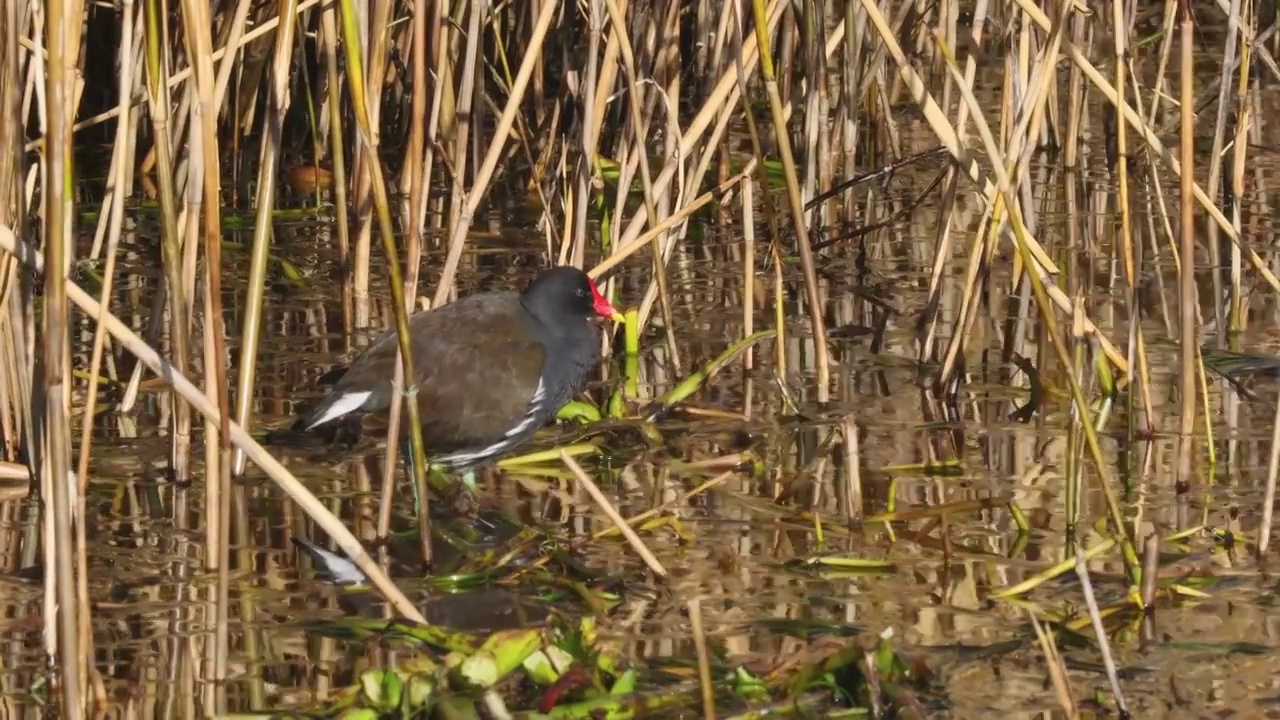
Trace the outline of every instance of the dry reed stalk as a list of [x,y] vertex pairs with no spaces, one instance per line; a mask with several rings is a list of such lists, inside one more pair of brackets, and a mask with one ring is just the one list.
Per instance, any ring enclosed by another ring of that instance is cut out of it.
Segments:
[[[718,127],[728,122],[722,117],[724,109],[735,107],[742,96],[738,73],[748,74],[753,71],[758,60],[758,45],[752,32],[741,45],[738,62],[725,68],[714,89],[687,127],[681,131],[677,156],[681,158],[689,156],[694,152],[713,119],[718,120]],[[654,180],[654,193],[661,194],[665,191],[680,167],[679,162],[669,161]],[[627,246],[642,232],[645,219],[643,214],[634,214],[619,238],[620,245]],[[784,7],[780,0],[773,0],[768,9],[769,28],[775,28],[781,17]]]
[[[1222,163],[1231,88],[1230,78],[1236,62],[1237,46],[1240,32],[1241,0],[1230,0],[1218,88],[1217,105],[1205,192],[1212,198],[1220,197],[1220,187],[1222,183]],[[1222,272],[1215,271],[1210,274],[1214,300],[1213,315],[1217,327],[1222,328],[1226,320],[1223,303]],[[1208,224],[1205,231],[1210,254],[1210,267],[1221,269],[1223,262],[1216,224]],[[1221,348],[1224,334],[1217,333],[1218,343]]]
[[[215,106],[219,108],[219,114],[227,107],[223,102],[233,71],[241,65],[236,62],[238,52],[244,47],[241,41],[245,36],[246,21],[252,0],[238,0],[234,13],[225,26],[224,32],[227,36],[221,49],[223,52],[220,65],[216,77],[214,91]],[[281,4],[282,15],[293,20],[286,25],[295,25],[298,11],[297,0],[292,0],[292,5]],[[216,50],[214,60],[218,59]]]
[[[943,281],[943,274],[954,253],[953,218],[959,174],[953,164],[948,170],[942,193],[941,208],[935,230],[934,252],[930,272],[928,293],[922,317],[929,317],[928,326],[917,357],[921,363],[934,359],[934,342],[938,334],[942,303],[942,294],[947,289]],[[972,261],[980,255],[971,251],[971,262],[967,274],[977,270]]]
[[[738,83],[736,87],[720,98],[721,106],[714,108],[712,101],[708,101],[699,117],[714,109],[717,116],[716,123],[710,134],[700,145],[688,142],[688,134],[682,135],[668,110],[669,140],[666,151],[671,159],[655,182],[655,187],[661,202],[665,203],[670,183],[663,185],[675,175],[679,175],[681,197],[692,197],[700,187],[721,142],[727,131],[729,122],[733,117],[732,111],[741,96],[742,84]],[[654,302],[659,298],[656,283],[650,283],[639,309],[640,325],[646,324]],[[678,232],[669,236],[662,251],[664,262],[669,261],[687,230],[687,225],[682,224]],[[686,145],[697,160],[693,173],[686,173],[685,150]],[[643,219],[637,215],[633,219],[624,238],[641,226],[635,221]],[[666,99],[667,105],[675,105],[672,88],[668,88]],[[751,50],[737,43],[739,59]],[[737,62],[738,79],[747,75],[741,71],[744,64]],[[677,137],[681,139],[678,151],[676,142],[669,142]],[[716,89],[721,91],[725,87],[722,80]],[[691,127],[697,127],[699,118],[695,119]],[[692,281],[686,276],[686,285],[692,285]],[[756,153],[755,157],[762,157],[761,153]]]
[[[859,80],[865,69],[860,61],[865,34],[860,30],[859,19],[862,15],[858,3],[845,3],[841,30],[849,35],[839,46],[841,52],[840,93],[837,103],[837,117],[840,124],[841,166],[844,177],[855,177],[857,173],[857,153],[859,133],[863,126],[858,117],[859,97],[858,90]],[[855,205],[851,196],[845,205],[845,220],[854,220]]]
[[[687,175],[687,158],[678,157],[677,148],[681,134],[679,125],[684,67],[679,39],[681,22],[679,2],[668,2],[650,51],[654,58],[653,74],[656,85],[661,91],[652,94],[651,121],[656,123],[659,116],[665,121],[662,152],[675,166],[682,183],[657,191],[650,185],[649,191],[655,194],[657,217],[666,217],[686,197],[694,196],[706,172],[705,160],[710,158],[710,148],[717,145],[722,133],[718,131],[708,138],[701,162],[691,177]],[[656,238],[651,242],[653,276],[642,300],[639,314],[641,327],[647,325],[655,300],[662,315],[670,371],[678,375],[683,374],[680,351],[676,342],[668,292],[667,265],[671,263],[687,229],[683,223],[661,239]],[[645,153],[636,156],[642,170],[647,159],[647,146],[638,134],[636,149]],[[682,253],[679,265],[686,289],[693,285]],[[723,112],[718,126],[728,119]],[[690,301],[692,297],[686,292],[683,300]]]
[[[348,83],[352,91],[352,101],[359,104],[356,114],[360,141],[354,144],[356,185],[354,196],[360,225],[353,258],[356,328],[367,328],[370,322],[371,238],[376,214],[384,247],[388,241],[389,222],[384,223],[382,216],[386,210],[386,194],[379,153],[380,113],[388,56],[389,28],[393,3],[388,0],[374,3],[339,2],[343,18],[342,29],[348,60],[355,57],[356,63],[348,62]],[[391,252],[387,261],[395,266],[393,284],[400,286],[398,258]],[[395,287],[392,294],[399,306],[401,287]],[[361,87],[358,97],[355,88],[357,84]],[[396,309],[397,318],[402,314]],[[358,78],[351,75],[358,72]]]
[[[255,393],[256,365],[260,340],[268,258],[273,229],[273,214],[277,190],[276,182],[285,116],[291,101],[288,85],[295,41],[295,23],[290,22],[280,24],[271,65],[273,71],[267,96],[268,110],[264,115],[264,130],[260,155],[250,267],[243,310],[244,316],[236,389],[235,422],[249,429]],[[234,454],[231,473],[236,476],[243,474],[246,457],[238,448]],[[281,15],[293,17],[296,0],[281,0]]]
[[[452,152],[445,158],[452,170],[453,186],[449,195],[449,208],[445,226],[450,237],[456,237],[460,226],[469,226],[470,220],[463,224],[461,217],[466,198],[465,186],[468,163],[468,144],[470,140],[475,102],[476,67],[479,50],[481,21],[484,11],[480,3],[468,3],[467,7],[466,48],[461,57],[462,65],[457,93],[457,104],[452,136],[453,143]],[[447,302],[452,282],[438,284],[432,302],[433,308]],[[448,260],[443,274],[449,270]],[[463,5],[459,4],[459,11],[463,11]],[[450,258],[454,254],[450,245]]]
[[[741,184],[742,230],[742,307],[743,337],[749,337],[754,331],[756,275],[755,240],[754,181],[747,177]],[[744,380],[749,386],[751,382],[751,371],[754,366],[754,345],[746,349],[743,355]],[[752,405],[748,391],[743,409],[746,419],[751,419]]]
[[[107,251],[100,302],[104,312],[109,306],[124,215],[124,198],[128,190],[128,166],[132,164],[134,147],[129,131],[130,108],[127,100],[133,87],[134,55],[133,47],[135,24],[133,20],[133,0],[124,0],[122,8],[123,30],[121,34],[119,92],[122,99],[107,195],[111,202],[110,211],[105,214],[110,226],[107,236]],[[106,336],[100,315],[96,320],[92,347],[86,403],[82,420],[77,473],[78,481],[77,516],[85,517],[84,497],[88,487],[88,465],[91,449],[100,371]],[[86,531],[84,521],[76,524],[77,563],[82,570],[78,575],[77,597],[82,608],[89,608],[87,573],[83,569],[88,568]],[[92,672],[87,659],[93,657],[90,618],[87,611],[79,615],[79,630],[81,645],[79,653],[85,678]]]
[[[778,215],[770,201],[762,203],[770,240],[770,258],[772,265],[774,323],[776,330],[775,345],[775,378],[780,384],[787,374],[785,311],[785,295],[782,276],[782,262],[778,248],[781,238]],[[732,23],[726,28],[732,32],[732,47],[737,50],[732,59],[732,64],[738,97],[748,97],[747,79],[749,75],[746,60],[754,46],[745,42],[743,36],[743,18],[741,12],[735,12]],[[765,154],[752,109],[749,104],[744,104],[743,114],[751,144],[753,158],[763,158]],[[769,188],[769,181],[763,163],[755,165],[760,188]],[[750,221],[748,233],[754,238],[754,221]],[[747,306],[743,313],[752,312]],[[727,62],[724,66],[727,71],[730,66]],[[746,199],[744,190],[744,202],[750,202]]]
[[[770,247],[771,251],[773,268],[774,312],[774,322],[777,334],[775,345],[775,380],[780,388],[785,389],[785,381],[788,366],[786,350],[786,341],[787,335],[786,328],[785,291],[782,270],[782,261],[777,243],[773,242]],[[787,397],[784,392],[784,403]]]
[[[634,528],[646,521],[672,509],[685,506],[690,500],[722,484],[737,473],[737,469],[731,469],[701,483],[697,486],[657,506],[626,519],[626,524]],[[609,527],[591,534],[592,540],[598,540],[621,531],[616,527]]]
[[329,3],[321,12],[321,37],[319,41],[324,50],[327,86],[326,88],[330,122],[329,137],[329,155],[333,164],[334,181],[333,185],[337,239],[338,265],[343,270],[341,279],[342,287],[343,327],[347,333],[355,326],[355,286],[350,233],[350,223],[347,194],[348,183],[341,97],[342,83],[338,68],[336,13],[335,4]]
[[[447,53],[449,28],[442,23],[443,3],[431,3],[430,14],[425,16],[431,20],[425,35],[433,40],[434,61],[431,65],[431,113],[426,126],[426,141],[423,154],[420,178],[422,185],[421,199],[413,204],[411,221],[420,227],[428,221],[428,206],[431,176],[435,161],[435,147],[439,137],[440,119],[443,109],[445,97],[449,89],[446,83],[442,82],[443,69],[449,62]],[[414,80],[415,93],[426,94],[426,86]]]
[[[1131,434],[1137,418],[1136,408],[1138,399],[1142,402],[1143,417],[1149,430],[1154,417],[1145,359],[1137,357],[1143,350],[1145,343],[1140,319],[1142,314],[1138,296],[1137,272],[1139,267],[1136,261],[1129,190],[1129,154],[1128,129],[1124,122],[1116,122],[1116,143],[1115,172],[1117,188],[1116,202],[1120,221],[1120,250],[1122,254],[1127,312],[1130,319],[1126,359],[1131,368],[1136,367],[1140,370],[1134,378],[1142,389],[1141,393],[1128,393],[1128,424]],[[1128,33],[1124,20],[1126,15],[1123,0],[1114,0],[1113,5],[1112,22],[1114,27],[1115,85],[1120,101],[1124,103],[1129,58],[1126,44]],[[1073,76],[1078,75],[1079,69],[1073,65]]]
[[[9,259],[0,264],[0,372],[4,373],[5,382],[0,383],[0,411],[3,415],[3,428],[5,439],[4,457],[13,460],[20,458],[23,444],[35,438],[30,401],[33,378],[32,364],[27,359],[31,355],[30,336],[26,331],[23,307],[31,307],[31,303],[23,302],[21,285],[18,281],[19,267],[15,260]],[[31,468],[27,468],[27,478],[32,478]]]
[[[427,131],[426,103],[428,82],[427,69],[427,20],[429,13],[426,0],[416,0],[412,30],[412,74],[414,90],[412,103],[413,121],[411,125],[407,165],[409,170],[409,191],[404,215],[407,223],[407,277],[405,291],[406,313],[411,313],[417,294],[422,253],[421,224],[418,220],[418,208],[425,208],[426,180],[429,176],[430,159],[424,156]],[[431,566],[433,559],[428,507],[428,497],[424,474],[418,473],[415,479],[420,506],[418,510],[419,531],[423,561],[426,566]],[[396,459],[392,436],[388,435],[388,465]],[[403,380],[403,368],[397,362],[397,373]]]
[[[165,287],[169,305],[170,333],[170,356],[176,371],[184,375],[189,372],[189,313],[191,291],[183,284],[183,257],[178,219],[177,190],[174,183],[176,169],[171,150],[174,141],[170,131],[170,104],[167,76],[168,63],[162,56],[164,15],[157,0],[148,0],[143,6],[146,20],[145,53],[150,116],[155,139],[153,149],[156,158],[160,208],[162,259],[165,275]],[[171,394],[171,465],[176,481],[184,482],[190,481],[190,456],[192,419],[189,406]],[[130,395],[135,393],[143,370],[139,365],[130,383]],[[125,408],[131,403],[126,397]]]
[[[397,350],[404,380],[409,385],[402,392],[412,400],[407,405],[414,482],[419,488],[424,487],[427,466],[420,419],[420,410],[416,398],[416,377],[410,343],[408,319],[409,305],[405,298],[403,281],[391,220],[386,184],[378,154],[377,135],[366,88],[360,53],[348,53],[348,79],[362,148],[365,155],[365,176],[370,184],[383,248],[387,261],[398,345]],[[341,4],[344,40],[348,48],[362,48],[354,3],[345,1]],[[398,404],[400,394],[393,396],[392,417],[398,421],[400,414]],[[381,40],[373,45],[375,53],[386,52]],[[398,435],[398,428],[393,424],[392,437]],[[430,533],[426,533],[423,542],[430,543]],[[396,455],[390,455],[387,463],[394,463]],[[380,89],[381,84],[373,84],[371,88]]]
[[[24,204],[20,200],[23,170],[21,93],[19,79],[22,52],[19,43],[18,2],[0,4],[0,226],[25,227]],[[5,437],[4,460],[17,459],[22,437],[30,440],[28,404],[21,399],[30,397],[28,369],[22,361],[26,352],[19,352],[22,323],[17,322],[21,301],[17,279],[17,260],[7,260],[0,264],[0,339],[4,348],[0,361],[0,370],[6,379],[0,386],[0,427]]]
[[[119,117],[108,175],[109,180],[101,201],[101,210],[95,229],[89,257],[95,259],[101,257],[102,244],[113,216],[113,208],[117,189],[127,194],[131,188],[132,168],[136,162],[135,154],[136,146],[131,140],[136,129],[132,126],[136,119],[130,111],[131,102],[126,101],[140,83],[136,68],[141,64],[143,48],[141,44],[135,45],[132,37],[128,37],[129,43],[125,43],[126,37],[142,33],[142,14],[134,15],[126,10],[122,3],[120,28],[121,34],[118,61],[122,75],[118,91],[121,98],[127,99],[116,105]],[[130,78],[129,85],[125,87],[123,76],[126,72]],[[128,8],[133,8],[132,0]],[[106,361],[112,362],[109,355]]]
[[851,522],[860,521],[863,515],[863,491],[860,468],[861,460],[859,435],[856,415],[852,412],[843,419],[841,432],[844,449],[844,465],[843,469],[845,482],[844,493],[846,518]]
[[1197,365],[1196,324],[1198,297],[1195,281],[1195,233],[1192,194],[1194,159],[1194,128],[1192,100],[1194,94],[1192,21],[1188,0],[1179,0],[1181,17],[1180,74],[1181,126],[1180,138],[1180,236],[1179,298],[1180,380],[1179,392],[1180,410],[1178,468],[1177,480],[1179,496],[1183,496],[1193,480],[1193,439],[1196,404],[1195,382]]
[[[581,268],[583,249],[587,241],[587,218],[591,194],[591,180],[596,168],[599,135],[604,113],[594,108],[599,71],[599,52],[604,10],[601,0],[589,0],[584,8],[587,24],[587,46],[585,75],[579,76],[576,91],[582,105],[582,120],[580,130],[581,151],[578,156],[573,175],[573,213],[565,220],[572,223],[572,234],[566,233],[564,239],[575,239],[575,257],[569,262]],[[638,100],[634,96],[628,99],[633,103]]]
[[1274,514],[1274,508],[1276,493],[1277,478],[1280,473],[1280,395],[1278,395],[1273,420],[1273,428],[1264,496],[1262,503],[1262,514],[1258,534],[1258,555],[1264,557],[1269,547],[1269,542]]
[[768,14],[763,0],[752,0],[753,17],[755,22],[760,67],[773,121],[775,138],[787,186],[787,196],[791,211],[804,280],[814,346],[817,390],[816,399],[821,405],[830,401],[830,372],[824,316],[824,304],[821,296],[796,168],[790,145],[790,139],[783,113],[783,104],[770,51],[768,31]]
[[[255,25],[253,29],[239,36],[233,35],[228,43],[212,52],[210,61],[224,60],[228,52],[234,52],[275,30],[279,22],[279,16],[273,16]],[[76,122],[73,127],[73,131],[78,132],[105,123],[119,116],[119,106],[112,109]],[[166,77],[165,86],[166,91],[173,90],[192,76],[192,67],[186,67]],[[321,4],[321,0],[303,0],[297,4],[296,12],[299,16],[305,11]],[[131,95],[130,104],[133,108],[148,101],[148,96],[144,91]],[[44,138],[38,138],[27,143],[23,147],[24,151],[30,152],[40,149],[44,146]],[[221,98],[225,90],[226,82],[219,81],[217,97]],[[143,169],[148,170],[152,165],[143,163]],[[239,19],[237,24],[243,24],[243,19]],[[331,7],[331,3],[326,3],[324,7]],[[241,17],[237,9],[237,18]],[[229,66],[235,68],[235,62]]]
[[184,39],[188,56],[194,59],[195,97],[190,105],[192,116],[188,144],[189,155],[187,195],[188,249],[193,254],[202,236],[205,251],[204,334],[205,393],[216,409],[216,415],[205,419],[205,478],[206,528],[205,569],[217,574],[217,584],[211,591],[210,614],[214,619],[214,642],[205,644],[205,673],[216,681],[205,686],[204,707],[206,714],[225,711],[225,690],[220,682],[227,674],[229,577],[227,567],[229,556],[230,445],[228,439],[231,408],[227,384],[221,282],[221,178],[216,125],[217,112],[213,96],[216,80],[212,67],[209,8],[195,0],[183,0]]
[[[1251,0],[1247,0],[1245,6],[1246,19],[1244,23],[1247,29],[1242,40],[1241,58],[1236,92],[1235,113],[1236,132],[1233,141],[1231,171],[1231,222],[1239,236],[1244,232],[1241,223],[1241,207],[1245,193],[1244,176],[1246,165],[1246,155],[1249,144],[1248,132],[1254,124],[1249,101],[1250,58],[1254,55],[1249,35],[1253,34],[1253,4]],[[1239,247],[1232,244],[1230,259],[1230,306],[1227,315],[1227,331],[1244,331],[1247,322],[1246,299],[1242,286],[1242,259]]]
[[[1048,70],[1053,65],[1042,61],[1044,57],[1056,56],[1063,23],[1059,22],[1056,31],[1051,34],[1034,76],[1028,80],[1024,101],[1019,103],[1020,112],[1017,118],[1011,116],[1013,102],[1002,103],[1002,137],[1009,137],[1003,160],[991,159],[1006,164],[1011,183],[1022,190],[1024,196],[1029,195],[1029,189],[1022,171],[1029,166],[1034,145],[1031,139],[1037,135],[1043,121],[1043,109],[1052,75]],[[979,315],[976,289],[977,273],[982,265],[988,266],[994,262],[998,239],[993,235],[999,231],[1005,203],[996,197],[996,202],[989,208],[988,235],[981,256],[975,239],[974,256],[970,258],[968,283],[961,301],[961,330],[953,335],[948,347],[939,376],[944,383],[952,377],[962,350],[973,332]],[[1025,202],[1021,206],[1028,234],[1034,232],[1034,207]],[[1014,287],[1019,287],[1023,264],[1015,254],[1013,267]],[[1018,93],[1012,82],[1018,77],[1012,72],[1006,72],[1006,97]],[[1015,125],[1011,132],[1007,128],[1009,124]],[[965,88],[973,87],[966,80]]]
[[[931,270],[928,307],[932,309],[928,330],[918,357],[923,361],[932,358],[932,345],[937,332],[938,313],[937,309],[942,288],[942,274],[946,264],[952,254],[952,216],[958,173],[954,165],[949,171],[944,187],[943,206],[946,210],[940,214],[935,236],[939,239],[935,244],[934,262]],[[978,2],[974,9],[971,36],[972,47],[980,47],[987,14],[987,2]],[[955,127],[957,135],[963,137],[967,126],[969,111],[966,103],[958,103]],[[965,60],[964,81],[972,85],[977,66],[975,54],[970,52]],[[953,84],[951,76],[944,73],[943,84],[943,107],[949,107]],[[975,247],[972,257],[976,260],[980,256]],[[958,4],[953,4],[952,13],[958,13]],[[944,372],[939,377],[946,377],[948,373]],[[954,38],[954,32],[947,37]],[[977,268],[972,266],[971,271]]]
[[43,294],[41,371],[42,383],[33,387],[32,406],[38,421],[40,456],[34,461],[42,482],[42,497],[49,498],[42,517],[46,566],[54,571],[46,574],[44,610],[46,645],[51,660],[61,671],[61,715],[73,719],[83,717],[87,698],[85,664],[79,658],[80,646],[78,613],[89,611],[77,603],[73,516],[78,486],[70,481],[70,444],[67,406],[70,380],[69,311],[64,281],[74,255],[74,177],[71,120],[74,111],[73,88],[79,45],[78,3],[73,0],[55,0],[45,5],[48,60],[45,94],[45,137],[49,139],[45,159],[45,205]]
[[[890,27],[875,5],[868,0],[863,0],[863,5],[871,22],[880,36],[884,47],[898,66],[900,77],[919,106],[925,118],[949,152],[961,162],[965,173],[983,186],[982,194],[990,205],[997,201],[996,185],[989,180],[975,161],[963,152],[957,131],[950,124],[935,100],[927,92],[922,81],[897,42]],[[1059,270],[1034,238],[1028,238],[1029,248],[1041,273],[1051,275],[1058,274]],[[1110,360],[1123,372],[1127,372],[1127,365],[1124,358],[1105,337],[1099,334],[1097,328],[1090,322],[1088,326],[1090,332],[1097,335]],[[1054,303],[1063,310],[1069,310],[1071,305],[1068,297],[1054,285],[1048,285],[1048,290]],[[1044,18],[1043,26],[1048,30],[1052,30],[1048,19]],[[1019,153],[1012,153],[1015,158]]]
[[[196,687],[196,634],[184,631],[196,617],[195,599],[198,591],[192,587],[193,567],[196,561],[192,558],[193,533],[190,524],[190,491],[184,488],[174,495],[175,526],[178,531],[176,541],[172,546],[174,560],[171,572],[175,583],[175,607],[168,629],[168,635],[171,639],[168,656],[170,660],[167,677],[170,687],[175,688],[167,704],[181,703],[179,712],[185,717],[195,717]],[[192,383],[193,394],[202,398]]]
[[[828,71],[824,40],[826,36],[827,20],[825,3],[806,3],[803,12],[802,39],[807,49],[804,60],[806,68],[805,95],[805,138],[808,161],[804,163],[805,171],[803,197],[813,198],[831,191],[833,183],[833,163],[817,161],[831,156],[830,100],[828,94]],[[817,206],[812,214],[814,225],[819,228],[830,226],[833,217],[834,201],[826,201]]]

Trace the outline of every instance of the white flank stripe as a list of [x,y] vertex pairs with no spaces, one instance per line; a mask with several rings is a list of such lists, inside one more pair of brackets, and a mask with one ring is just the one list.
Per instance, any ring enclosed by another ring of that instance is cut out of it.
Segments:
[[531,400],[525,416],[518,424],[506,432],[504,437],[510,438],[519,434],[528,429],[530,425],[536,421],[536,417],[540,409],[545,397],[545,387],[542,379],[540,378],[539,383]]
[[537,423],[539,411],[545,399],[546,389],[540,377],[539,383],[531,400],[525,416],[513,427],[504,434],[504,439],[485,447],[474,450],[457,452],[442,456],[433,460],[438,463],[452,465],[463,465],[472,463],[503,452],[513,446],[517,437],[528,430]]
[[369,391],[344,394],[336,399],[325,411],[320,417],[308,425],[306,429],[310,430],[334,419],[340,417],[361,407],[371,395]]
[[513,443],[509,438],[476,450],[455,452],[435,458],[431,458],[431,462],[451,466],[459,466],[472,464],[504,452]]

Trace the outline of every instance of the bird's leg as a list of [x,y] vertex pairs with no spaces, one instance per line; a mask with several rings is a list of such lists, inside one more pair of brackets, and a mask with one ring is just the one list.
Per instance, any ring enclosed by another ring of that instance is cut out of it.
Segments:
[[415,514],[420,513],[423,505],[416,479],[416,475],[413,454],[407,442],[400,445],[400,451],[404,461],[407,482],[412,489],[414,500],[414,506]]
[[[462,512],[466,512],[474,508],[478,503],[478,480],[474,467],[468,467],[457,475],[461,483],[458,497],[454,499],[455,508]],[[415,507],[415,512],[420,513],[423,506],[417,483],[413,456],[411,450],[407,445],[403,445],[400,449],[404,461],[407,480],[413,491]],[[432,469],[429,464],[428,473]]]

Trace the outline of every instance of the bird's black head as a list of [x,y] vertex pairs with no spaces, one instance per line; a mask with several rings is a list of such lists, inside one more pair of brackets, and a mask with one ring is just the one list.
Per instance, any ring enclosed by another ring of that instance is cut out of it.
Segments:
[[561,266],[543,272],[528,287],[522,295],[522,302],[531,313],[553,328],[570,319],[588,320],[595,316],[611,319],[620,319],[621,315],[599,291],[593,280],[581,270],[568,266]]

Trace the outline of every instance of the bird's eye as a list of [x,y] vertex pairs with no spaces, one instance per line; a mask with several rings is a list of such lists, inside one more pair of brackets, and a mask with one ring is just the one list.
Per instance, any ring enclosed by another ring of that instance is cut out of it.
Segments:
[[576,292],[577,296],[580,297],[587,297],[588,294],[586,290],[579,288]]

